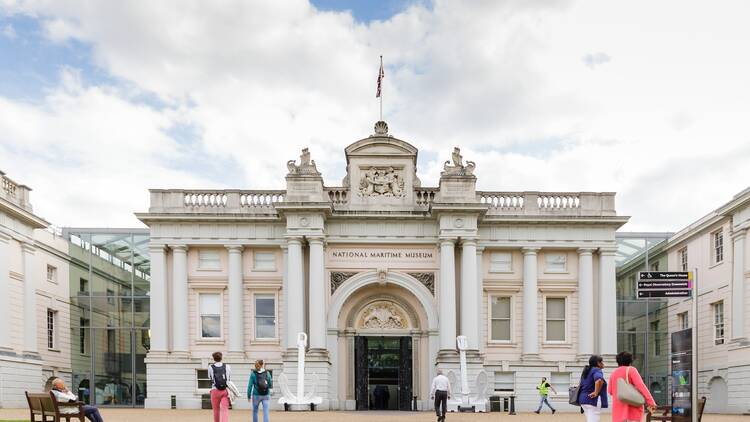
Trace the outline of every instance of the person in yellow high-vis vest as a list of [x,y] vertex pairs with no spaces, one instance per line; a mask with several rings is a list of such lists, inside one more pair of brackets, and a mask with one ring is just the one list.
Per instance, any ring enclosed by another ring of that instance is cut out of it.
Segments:
[[548,394],[550,389],[556,394],[558,393],[547,380],[546,377],[543,377],[540,384],[535,388],[539,391],[540,399],[540,403],[538,409],[534,413],[540,413],[544,404],[546,404],[551,410],[553,414],[557,411],[549,402],[548,399]]

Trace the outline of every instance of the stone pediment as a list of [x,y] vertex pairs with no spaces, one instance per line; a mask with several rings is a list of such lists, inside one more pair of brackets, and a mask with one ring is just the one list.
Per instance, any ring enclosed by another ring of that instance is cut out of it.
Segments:
[[351,157],[408,157],[412,159],[412,162],[416,163],[417,153],[417,149],[410,144],[397,138],[377,136],[373,136],[358,141],[348,146],[345,151],[348,164]]

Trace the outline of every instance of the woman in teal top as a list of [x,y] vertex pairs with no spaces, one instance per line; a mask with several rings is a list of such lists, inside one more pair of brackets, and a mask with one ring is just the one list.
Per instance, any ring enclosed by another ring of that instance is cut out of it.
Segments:
[[272,383],[272,374],[265,370],[263,360],[257,360],[255,363],[255,368],[252,372],[248,383],[247,394],[248,399],[252,400],[253,416],[253,422],[258,422],[258,409],[261,403],[263,408],[263,418],[264,422],[270,422],[269,409],[269,400],[271,395]]

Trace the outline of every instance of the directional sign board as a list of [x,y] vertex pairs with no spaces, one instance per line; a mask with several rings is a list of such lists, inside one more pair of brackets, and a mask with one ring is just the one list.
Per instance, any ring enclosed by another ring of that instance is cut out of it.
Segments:
[[671,272],[645,271],[639,273],[639,278],[637,284],[637,298],[670,298],[691,297],[693,277],[691,272]]

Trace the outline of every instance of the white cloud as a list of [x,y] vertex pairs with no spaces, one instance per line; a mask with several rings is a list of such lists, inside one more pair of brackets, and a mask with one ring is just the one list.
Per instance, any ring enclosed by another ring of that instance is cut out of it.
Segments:
[[3,27],[2,31],[2,35],[11,40],[17,38],[17,34],[14,28],[11,24],[8,24]]
[[[415,144],[426,157],[437,157],[419,171],[424,185],[436,185],[439,169],[455,144],[462,147],[464,157],[477,161],[480,188],[503,190],[618,190],[618,211],[634,216],[628,230],[675,230],[719,205],[749,184],[739,169],[748,167],[750,88],[746,83],[750,60],[735,51],[743,51],[750,32],[742,20],[749,5],[737,1],[707,17],[705,8],[677,1],[653,3],[492,1],[463,3],[437,0],[431,9],[417,3],[391,19],[367,25],[355,22],[348,13],[319,12],[302,0],[280,2],[215,4],[202,2],[112,3],[33,1],[14,6],[18,11],[42,18],[49,38],[57,43],[72,39],[92,44],[95,63],[129,86],[85,86],[85,76],[66,69],[60,87],[39,106],[0,99],[0,152],[0,167],[35,188],[33,200],[41,214],[61,224],[90,225],[135,224],[131,212],[146,209],[148,187],[192,187],[281,188],[286,160],[297,157],[300,147],[309,146],[329,185],[338,185],[344,173],[343,147],[370,132],[378,110],[374,95],[379,54],[386,60],[384,110],[393,134]],[[175,126],[193,128],[198,140],[186,144],[166,135]],[[155,94],[166,106],[149,106],[138,99],[141,93]],[[224,162],[240,169],[238,175],[215,177]],[[96,214],[78,205],[95,201]],[[667,19],[679,8],[681,20]],[[666,204],[658,198],[668,198],[679,205]],[[76,184],[93,189],[89,194]]]

